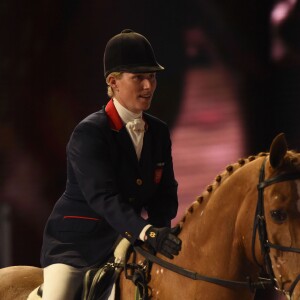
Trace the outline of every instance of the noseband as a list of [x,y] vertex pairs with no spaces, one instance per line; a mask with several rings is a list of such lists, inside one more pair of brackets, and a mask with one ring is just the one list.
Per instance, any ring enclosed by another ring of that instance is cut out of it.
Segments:
[[[291,296],[297,284],[300,280],[300,273],[296,278],[287,291],[278,286],[278,283],[275,276],[273,271],[272,264],[270,256],[270,249],[272,248],[280,251],[287,252],[291,252],[300,253],[300,248],[286,247],[278,244],[274,244],[269,241],[266,226],[264,206],[264,189],[267,187],[277,183],[286,181],[295,180],[300,178],[300,172],[288,173],[279,174],[279,175],[271,178],[265,179],[265,171],[266,157],[260,169],[259,182],[257,186],[258,192],[258,198],[254,222],[252,241],[252,254],[255,261],[262,271],[265,268],[265,269],[272,282],[275,289]],[[264,268],[259,263],[256,257],[255,252],[255,244],[257,232],[259,237],[261,248],[261,252],[265,262]]]

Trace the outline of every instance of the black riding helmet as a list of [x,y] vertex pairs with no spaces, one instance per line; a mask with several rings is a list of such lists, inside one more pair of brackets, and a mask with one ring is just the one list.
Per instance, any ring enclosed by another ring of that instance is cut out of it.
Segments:
[[164,68],[157,62],[155,57],[154,52],[150,43],[144,36],[129,29],[124,29],[121,33],[116,35],[109,40],[106,46],[104,54],[104,73],[105,79],[111,72],[121,72],[140,73],[155,72],[164,70]]

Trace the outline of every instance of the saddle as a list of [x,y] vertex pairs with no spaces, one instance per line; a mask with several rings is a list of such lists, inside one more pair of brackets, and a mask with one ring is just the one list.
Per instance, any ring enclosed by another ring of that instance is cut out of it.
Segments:
[[115,285],[123,268],[123,266],[126,261],[126,253],[129,251],[130,245],[129,241],[123,238],[119,243],[115,249],[114,254],[114,259],[108,262],[102,267],[98,268],[94,268],[87,271],[84,278],[82,300],[103,300],[119,298],[115,295]]
[[83,289],[82,300],[100,300],[115,299],[115,290],[114,286],[118,279],[121,270],[112,263],[106,263],[102,268],[96,269],[92,269],[86,272],[84,279]]
[[[149,272],[151,268],[148,262],[144,263],[136,263],[136,254],[127,239],[122,239],[114,251],[114,261],[106,263],[102,268],[90,270],[85,274],[82,300],[115,300],[119,299],[119,287],[118,283],[120,272],[124,270],[125,278],[131,280],[136,287],[135,300],[149,300],[148,291]],[[131,253],[133,253],[133,258],[129,263],[129,257]]]

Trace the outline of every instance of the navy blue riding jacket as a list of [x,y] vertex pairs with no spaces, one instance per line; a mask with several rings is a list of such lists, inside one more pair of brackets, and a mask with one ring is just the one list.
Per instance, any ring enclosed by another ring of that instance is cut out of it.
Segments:
[[[151,224],[157,227],[170,226],[172,218],[176,216],[178,206],[177,191],[177,183],[174,177],[169,129],[166,124],[158,119],[144,112],[143,118],[146,123],[141,159],[138,161],[134,147],[129,135],[115,108],[111,99],[105,108],[90,115],[78,124],[74,130],[67,146],[67,180],[65,192],[56,203],[45,227],[41,255],[41,262],[42,268],[54,263],[64,263],[78,268],[87,267],[102,263],[111,255],[115,241],[121,235],[134,244],[145,225]],[[148,217],[141,216],[142,208],[147,212]]]

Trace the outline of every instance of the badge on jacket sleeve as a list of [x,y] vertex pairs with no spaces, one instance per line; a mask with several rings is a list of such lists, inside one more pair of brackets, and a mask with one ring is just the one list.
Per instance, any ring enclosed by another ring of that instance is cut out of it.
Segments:
[[160,162],[162,163],[157,163],[156,166],[154,173],[154,182],[157,184],[159,184],[161,180],[163,172],[164,162]]

